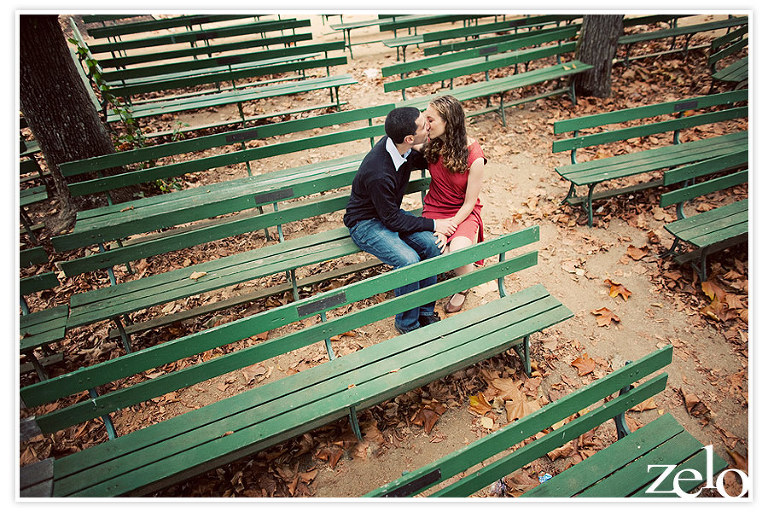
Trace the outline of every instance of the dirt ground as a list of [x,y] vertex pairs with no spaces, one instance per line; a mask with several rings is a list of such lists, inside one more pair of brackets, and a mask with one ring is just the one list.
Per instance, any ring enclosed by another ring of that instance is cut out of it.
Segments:
[[[689,267],[679,267],[659,256],[672,242],[663,225],[674,218],[674,210],[658,208],[658,190],[597,203],[596,227],[588,228],[582,211],[559,204],[569,189],[553,169],[568,162],[568,153],[551,153],[553,121],[601,111],[707,93],[705,53],[697,50],[685,59],[680,55],[614,68],[615,97],[609,99],[581,98],[576,108],[564,96],[531,102],[508,112],[508,128],[493,113],[473,118],[467,131],[481,142],[488,161],[481,198],[487,237],[533,225],[540,225],[541,239],[535,246],[540,258],[537,265],[504,280],[510,293],[540,282],[574,313],[574,317],[532,337],[533,358],[540,378],[526,379],[515,354],[500,356],[390,403],[401,407],[394,419],[386,416],[386,405],[359,414],[367,435],[363,443],[353,441],[344,421],[220,469],[165,490],[157,496],[310,496],[320,498],[356,497],[463,446],[508,423],[504,414],[489,412],[492,424],[471,410],[468,397],[486,389],[488,373],[529,383],[539,404],[551,401],[671,342],[675,350],[667,387],[645,410],[630,413],[632,426],[643,425],[667,411],[705,445],[713,445],[716,452],[734,467],[742,467],[747,456],[749,432],[747,323],[715,321],[700,311],[709,302]],[[395,51],[376,41],[382,36],[371,28],[352,32],[355,44],[349,64],[334,69],[334,73],[351,73],[359,83],[340,92],[350,109],[400,100],[400,93],[384,93],[380,68],[395,62]],[[235,372],[114,415],[118,431],[134,430],[144,422],[162,419],[246,389],[254,381],[242,372]],[[747,308],[748,253],[744,245],[713,257],[711,270]],[[510,496],[537,484],[540,471],[554,474],[589,454],[576,445],[572,453],[533,463],[507,480]],[[265,362],[258,383],[272,381],[322,360],[324,347],[314,346]],[[339,340],[335,347],[341,355],[395,335],[391,320],[378,322]],[[22,461],[62,452],[50,443],[65,442],[70,450],[84,444],[72,441],[73,428],[64,433],[21,446]],[[344,155],[353,145],[319,150],[271,165],[290,165]],[[114,343],[103,340],[108,324],[73,335],[104,352],[114,348]],[[206,119],[238,116],[235,108],[189,114],[166,122],[198,123]],[[287,235],[341,226],[341,213],[287,231]],[[435,426],[427,428],[414,419],[425,404],[444,404]],[[312,17],[315,41],[338,40],[341,36],[317,17]],[[468,297],[467,308],[492,300],[497,292],[491,285],[476,288]],[[601,327],[592,311],[608,307],[620,320]],[[581,377],[572,362],[581,357],[595,361],[595,370]],[[606,424],[597,429],[598,446],[616,438],[613,426]],[[206,320],[210,326],[242,316],[243,310],[227,311]],[[214,177],[199,177],[200,183],[236,178],[244,171],[228,169]],[[158,257],[143,263],[151,274],[174,262]],[[623,285],[632,295],[611,297],[606,280]],[[103,437],[96,422],[75,436]],[[342,446],[341,454],[328,456],[323,447]],[[247,239],[248,249],[265,243],[256,236]],[[418,58],[421,50],[409,46],[408,59]],[[278,100],[282,107],[302,101],[294,98]],[[724,278],[734,269],[744,279]],[[719,196],[707,199],[714,203],[733,199]],[[314,447],[310,450],[296,450],[304,441]],[[344,16],[346,22],[371,16]],[[350,262],[362,261],[363,255],[346,258]],[[308,94],[305,99],[320,100],[320,94]],[[487,489],[477,496],[497,496]],[[638,259],[632,247],[644,252]]]

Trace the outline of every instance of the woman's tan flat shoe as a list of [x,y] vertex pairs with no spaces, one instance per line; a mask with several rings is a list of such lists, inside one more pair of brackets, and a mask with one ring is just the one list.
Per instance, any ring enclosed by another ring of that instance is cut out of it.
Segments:
[[462,308],[466,299],[467,291],[454,294],[444,308],[445,312],[449,314],[459,312]]

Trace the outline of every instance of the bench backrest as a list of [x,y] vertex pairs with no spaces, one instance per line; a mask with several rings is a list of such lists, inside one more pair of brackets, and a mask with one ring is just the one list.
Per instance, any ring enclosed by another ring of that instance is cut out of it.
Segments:
[[538,31],[532,34],[526,33],[520,37],[497,44],[487,44],[480,47],[454,53],[419,59],[388,66],[382,67],[382,76],[386,77],[426,69],[433,66],[448,64],[467,59],[489,56],[555,41],[565,41],[571,39],[577,34],[579,27],[574,26]]
[[[103,193],[124,187],[153,182],[159,179],[167,179],[187,174],[290,153],[375,137],[383,134],[383,125],[374,125],[373,120],[385,116],[395,106],[391,105],[376,106],[280,122],[185,140],[141,148],[60,164],[60,169],[65,179],[88,174],[100,174],[109,169],[124,168],[126,172],[112,176],[100,176],[84,181],[69,183],[68,188],[73,197]],[[168,157],[181,158],[192,153],[217,148],[238,147],[242,147],[239,151],[164,165],[154,165],[155,160]],[[245,142],[309,131],[307,138],[275,143],[255,148],[245,149]],[[311,131],[349,124],[349,129],[321,135],[313,135]],[[368,126],[363,128],[350,127],[356,121],[368,121]]]
[[[748,150],[742,150],[727,155],[706,160],[666,171],[664,175],[664,185],[668,186],[683,183],[680,188],[662,194],[660,198],[660,206],[665,207],[685,202],[710,193],[722,190],[748,182],[749,171],[745,168],[748,164],[749,154]],[[678,208],[678,216],[682,218],[682,210]],[[737,172],[725,173],[733,170]],[[713,179],[711,175],[717,175]]]
[[388,22],[382,22],[379,26],[379,31],[391,31],[395,32],[399,29],[410,28],[415,28],[432,25],[455,22],[456,21],[464,21],[475,20],[485,16],[475,15],[415,15],[409,16],[405,15]]
[[[499,43],[515,39],[527,35],[531,35],[529,31],[522,30],[543,27],[552,24],[558,27],[561,22],[569,23],[582,17],[581,15],[540,15],[503,21],[466,27],[426,33],[422,36],[424,43],[460,38],[466,38],[465,40],[449,43],[444,43],[433,46],[425,47],[423,51],[425,57]],[[487,34],[503,34],[489,37],[479,37]]]
[[297,33],[270,37],[258,37],[245,40],[240,40],[220,43],[214,40],[206,41],[208,44],[181,49],[165,50],[161,48],[151,53],[145,54],[128,55],[120,57],[99,58],[99,63],[103,69],[120,68],[127,68],[138,64],[155,63],[162,61],[202,56],[249,49],[279,45],[290,46],[312,39],[312,33]]
[[[500,296],[505,294],[501,280],[505,276],[537,264],[537,254],[534,250],[511,258],[500,256],[497,263],[487,259],[537,242],[540,230],[535,226],[483,242],[476,245],[326,292],[198,333],[120,357],[22,388],[21,393],[26,405],[30,407],[43,404],[127,377],[273,329],[317,315],[342,307],[481,259],[488,260],[486,265],[467,275],[440,282],[435,285],[358,310],[246,348],[79,403],[36,418],[43,432],[52,432],[152,398],[271,358],[393,316],[397,313],[495,279],[500,285]],[[329,341],[326,341],[330,358],[334,357]]]
[[[571,150],[572,163],[576,163],[576,150],[582,148],[661,133],[674,132],[674,142],[677,143],[679,133],[682,129],[746,117],[748,116],[748,107],[733,107],[732,104],[748,100],[748,90],[730,92],[626,109],[554,122],[554,134],[573,132],[573,137],[554,141],[552,147],[553,153]],[[671,120],[652,122],[633,127],[609,129],[611,125],[669,115],[679,116]],[[721,110],[694,115],[687,115],[692,111],[706,108],[724,106],[732,107]],[[602,132],[580,136],[579,131],[602,128]]]
[[[346,56],[325,57],[315,58],[314,53],[305,54],[306,48],[300,46],[295,58],[284,62],[260,63],[263,52],[196,60],[172,66],[179,68],[199,68],[197,72],[165,75],[151,75],[137,82],[131,81],[121,86],[112,81],[108,88],[115,97],[127,98],[139,94],[144,94],[212,84],[228,83],[270,75],[325,68],[326,76],[330,76],[330,68],[347,64]],[[317,46],[324,52],[343,48],[343,42],[336,42]],[[129,70],[114,72],[122,74],[142,74],[147,70]],[[298,50],[289,49],[283,52],[287,54]],[[242,66],[250,63],[254,65]]]
[[707,63],[714,72],[718,62],[724,58],[734,54],[746,47],[748,43],[748,26],[743,26],[713,40],[710,46],[710,54]]
[[[665,389],[668,375],[664,373],[652,376],[659,370],[670,364],[672,360],[672,345],[668,345],[636,361],[631,362],[600,379],[576,391],[571,393],[445,457],[407,474],[388,484],[370,492],[365,496],[398,497],[411,496],[420,493],[485,461],[492,456],[542,433],[548,432],[543,436],[492,462],[484,464],[481,468],[450,485],[442,488],[430,496],[467,496],[522,467],[584,433],[621,414]],[[549,428],[577,414],[579,416],[554,430]],[[616,398],[611,396],[634,384],[633,388]],[[607,398],[613,398],[606,403],[602,402]]]
[[[90,28],[88,32],[90,36],[96,39],[114,38],[132,34],[146,33],[161,30],[207,24],[242,19],[253,18],[253,15],[184,15],[180,16],[159,19],[136,21],[125,23]],[[103,17],[98,21],[107,21]]]
[[265,33],[307,27],[311,26],[310,20],[287,19],[275,21],[259,22],[209,29],[200,30],[164,35],[106,43],[95,43],[88,45],[92,54],[99,55],[103,53],[124,52],[128,50],[152,48],[154,47],[184,43],[196,44],[200,41],[207,41],[252,35],[258,33]]

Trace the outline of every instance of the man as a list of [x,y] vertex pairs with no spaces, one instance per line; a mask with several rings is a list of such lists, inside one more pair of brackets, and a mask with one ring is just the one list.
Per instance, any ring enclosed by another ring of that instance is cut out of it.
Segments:
[[[353,241],[363,250],[377,257],[383,262],[397,269],[441,254],[434,231],[450,236],[456,227],[447,219],[434,220],[416,216],[404,211],[400,206],[413,169],[427,169],[427,162],[418,150],[427,141],[429,129],[427,119],[418,109],[411,107],[402,107],[391,110],[385,121],[385,137],[379,140],[363,160],[353,181],[350,198],[344,219]],[[398,332],[405,333],[440,320],[434,311],[434,301],[426,305],[395,315],[395,327]],[[436,283],[436,275],[416,283],[395,289],[396,297]]]

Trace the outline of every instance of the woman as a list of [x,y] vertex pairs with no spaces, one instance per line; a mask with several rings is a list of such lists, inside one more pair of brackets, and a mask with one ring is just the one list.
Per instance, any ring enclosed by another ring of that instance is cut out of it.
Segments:
[[[457,228],[450,237],[436,234],[441,251],[455,251],[483,240],[483,222],[480,214],[482,207],[479,198],[486,160],[479,144],[476,140],[467,137],[463,107],[454,97],[447,95],[436,98],[430,103],[425,113],[430,125],[428,142],[424,148],[424,155],[428,163],[432,181],[424,201],[423,216],[434,219],[449,219]],[[453,295],[445,307],[446,313],[455,313],[462,309],[468,291]],[[473,270],[473,264],[455,269],[456,275],[463,275]]]

